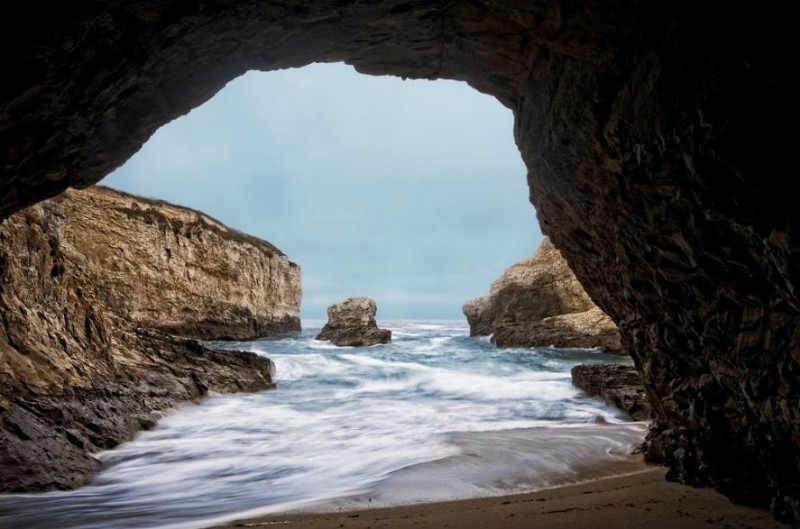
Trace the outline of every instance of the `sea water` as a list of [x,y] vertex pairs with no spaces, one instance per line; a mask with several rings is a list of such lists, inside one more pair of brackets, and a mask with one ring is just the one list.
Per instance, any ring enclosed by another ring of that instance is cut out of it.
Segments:
[[196,528],[256,513],[388,505],[465,498],[534,490],[579,480],[601,467],[617,472],[643,438],[645,425],[571,386],[570,368],[578,363],[617,362],[622,359],[591,349],[522,348],[497,350],[486,338],[471,338],[465,321],[429,321],[425,322],[381,322],[394,333],[392,344],[358,348],[341,348],[313,339],[323,322],[305,322],[304,332],[286,338],[257,341],[214,343],[219,347],[248,350],[270,357],[276,365],[277,389],[250,394],[214,395],[196,404],[185,404],[167,413],[153,430],[140,433],[134,440],[98,455],[104,466],[90,485],[73,491],[0,496],[0,528]]

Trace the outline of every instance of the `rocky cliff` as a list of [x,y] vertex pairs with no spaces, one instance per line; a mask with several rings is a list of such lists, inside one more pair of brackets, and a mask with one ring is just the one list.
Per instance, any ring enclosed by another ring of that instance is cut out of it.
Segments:
[[208,216],[190,209],[130,195],[102,187],[94,187],[81,191],[69,191],[56,199],[65,218],[62,240],[63,250],[70,260],[83,269],[109,294],[107,301],[116,313],[146,327],[199,339],[249,339],[300,329],[299,313],[301,297],[300,268],[268,242],[231,229]]
[[618,324],[626,349],[631,353],[660,424],[673,433],[671,475],[686,483],[711,485],[741,502],[769,507],[781,518],[800,521],[800,243],[800,214],[786,177],[796,164],[797,131],[790,124],[800,121],[796,76],[796,18],[788,1],[763,8],[752,2],[729,3],[631,0],[622,2],[531,0],[312,2],[242,0],[234,3],[151,2],[112,0],[75,7],[69,3],[49,3],[46,18],[39,2],[11,2],[0,19],[0,48],[15,51],[0,56],[0,218],[71,187],[92,185],[131,156],[160,126],[202,104],[229,81],[252,68],[263,71],[343,60],[363,72],[416,78],[461,80],[491,95],[514,112],[516,141],[527,167],[530,196],[541,225],[599,307]]
[[[73,487],[85,483],[98,464],[91,454],[129,439],[137,430],[154,425],[156,413],[179,401],[201,397],[211,390],[220,392],[260,390],[272,387],[271,361],[251,353],[214,351],[193,340],[167,335],[159,327],[193,331],[197,323],[212,320],[224,325],[218,314],[204,312],[232,306],[243,286],[229,294],[224,292],[240,272],[219,273],[216,282],[207,271],[229,266],[221,261],[230,255],[243,272],[242,280],[259,277],[264,279],[254,297],[270,297],[269,285],[280,285],[288,291],[280,292],[274,305],[283,307],[287,299],[299,299],[297,267],[266,243],[227,232],[225,228],[187,210],[102,189],[91,189],[58,197],[29,208],[0,223],[0,479],[0,492]],[[235,332],[252,334],[261,321],[272,321],[269,314],[254,311],[268,302],[262,299],[250,305],[244,303],[229,321]],[[161,315],[174,318],[185,303],[196,303],[183,319],[176,318],[163,325],[153,322]],[[160,259],[165,269],[186,271],[183,278],[174,275],[167,282],[156,271]],[[203,305],[204,295],[209,297],[219,288],[219,299]],[[184,215],[182,224],[175,220],[178,214]]]
[[462,309],[469,322],[471,336],[490,335],[492,342],[501,347],[598,347],[610,352],[622,352],[617,325],[592,302],[560,253],[546,237],[534,256],[512,265],[492,284],[489,295],[468,301]]

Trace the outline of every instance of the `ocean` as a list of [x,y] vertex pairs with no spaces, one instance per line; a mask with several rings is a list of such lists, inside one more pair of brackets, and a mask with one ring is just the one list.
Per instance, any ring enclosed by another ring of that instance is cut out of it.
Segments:
[[596,350],[543,348],[497,349],[485,338],[470,338],[466,321],[380,321],[380,326],[393,330],[393,343],[362,348],[341,348],[313,339],[324,321],[305,322],[303,332],[289,337],[245,342],[214,342],[215,347],[249,350],[269,357],[275,362],[277,389],[249,394],[213,395],[199,403],[184,404],[166,413],[154,429],[139,434],[135,439],[98,455],[105,465],[90,485],[74,491],[0,495],[0,528],[121,529],[146,528],[192,529],[251,515],[286,511],[361,508],[525,492],[638,469],[640,458],[629,455],[643,439],[647,425],[571,386],[570,368],[579,363],[619,362],[623,359]]

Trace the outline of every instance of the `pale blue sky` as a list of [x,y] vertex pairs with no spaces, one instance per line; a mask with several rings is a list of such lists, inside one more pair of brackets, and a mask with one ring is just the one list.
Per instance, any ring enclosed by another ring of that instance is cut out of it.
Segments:
[[370,296],[378,303],[378,319],[462,318],[461,306],[467,299],[487,293],[490,285],[509,265],[533,253],[541,242],[541,234],[528,195],[524,165],[514,143],[512,113],[490,97],[454,81],[418,81],[360,75],[344,64],[315,64],[305,68],[272,72],[251,72],[231,82],[210,101],[160,129],[134,157],[100,183],[119,189],[199,209],[232,227],[272,242],[303,268],[303,318],[323,318],[328,305],[351,296]]

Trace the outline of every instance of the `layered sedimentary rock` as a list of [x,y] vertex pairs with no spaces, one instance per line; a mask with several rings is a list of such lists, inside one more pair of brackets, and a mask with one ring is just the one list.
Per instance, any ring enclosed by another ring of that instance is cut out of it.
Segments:
[[335,346],[366,346],[389,343],[391,339],[391,330],[378,328],[376,320],[377,306],[374,300],[365,297],[347,298],[341,303],[330,305],[327,310],[328,321],[316,337],[317,340],[331,341]]
[[650,419],[652,415],[651,408],[642,385],[639,373],[633,365],[623,364],[583,364],[573,367],[571,371],[572,383],[590,395],[603,398],[606,402],[615,406],[626,412],[633,419],[638,421]]
[[115,313],[144,326],[198,339],[250,339],[300,329],[301,269],[270,243],[231,229],[205,214],[160,201],[150,200],[101,187],[93,187],[82,191],[69,191],[57,199],[65,218],[62,243],[69,259],[88,272],[107,294],[107,302]]
[[[25,491],[72,487],[85,483],[99,464],[91,454],[129,439],[136,431],[153,425],[159,411],[177,402],[201,397],[211,390],[221,392],[261,390],[272,387],[272,362],[252,353],[214,351],[193,340],[169,336],[133,309],[149,306],[153,316],[173,314],[172,305],[192,299],[190,277],[207,282],[198,291],[208,291],[210,279],[196,272],[167,286],[155,272],[152,256],[166,253],[162,244],[172,244],[171,267],[180,259],[187,260],[191,246],[198,255],[203,248],[194,241],[213,241],[202,253],[204,262],[196,267],[210,266],[223,255],[236,255],[233,240],[221,242],[225,234],[217,228],[186,222],[183,233],[176,235],[164,221],[148,224],[135,215],[128,216],[121,209],[136,206],[140,215],[146,206],[153,217],[176,208],[101,189],[70,193],[29,208],[0,223],[0,471],[0,491]],[[242,239],[241,257],[258,253],[266,278],[270,259],[286,260],[276,250],[267,251]],[[203,306],[197,304],[189,317],[203,316]],[[218,288],[227,287],[230,277],[219,278]],[[148,272],[155,274],[156,286],[148,285]],[[217,310],[222,302],[208,304],[209,310]],[[249,315],[248,306],[243,306],[240,314]],[[184,261],[183,268],[192,269],[191,263]]]
[[46,18],[38,3],[14,3],[0,17],[1,54],[0,125],[0,218],[71,186],[92,184],[128,158],[161,125],[203,103],[230,80],[249,69],[272,70],[323,61],[346,61],[366,73],[465,80],[514,111],[516,141],[527,166],[531,196],[542,226],[598,306],[618,324],[623,342],[639,369],[659,423],[674,434],[675,444],[668,462],[676,479],[695,484],[711,484],[739,501],[769,507],[782,518],[800,520],[800,305],[797,294],[800,281],[800,218],[794,194],[787,191],[787,168],[795,167],[796,132],[783,124],[800,122],[800,99],[795,81],[795,18],[788,3],[761,9],[748,2],[727,4],[722,11],[716,3],[481,0],[470,2],[383,1],[350,3],[326,0],[311,3],[242,1],[231,3],[139,2],[115,0],[75,8],[70,3],[48,5]]
[[471,336],[491,336],[492,342],[501,347],[596,347],[611,352],[621,352],[622,348],[617,328],[613,321],[593,303],[559,252],[546,236],[535,255],[511,266],[492,284],[489,295],[468,301],[462,309],[469,323]]

